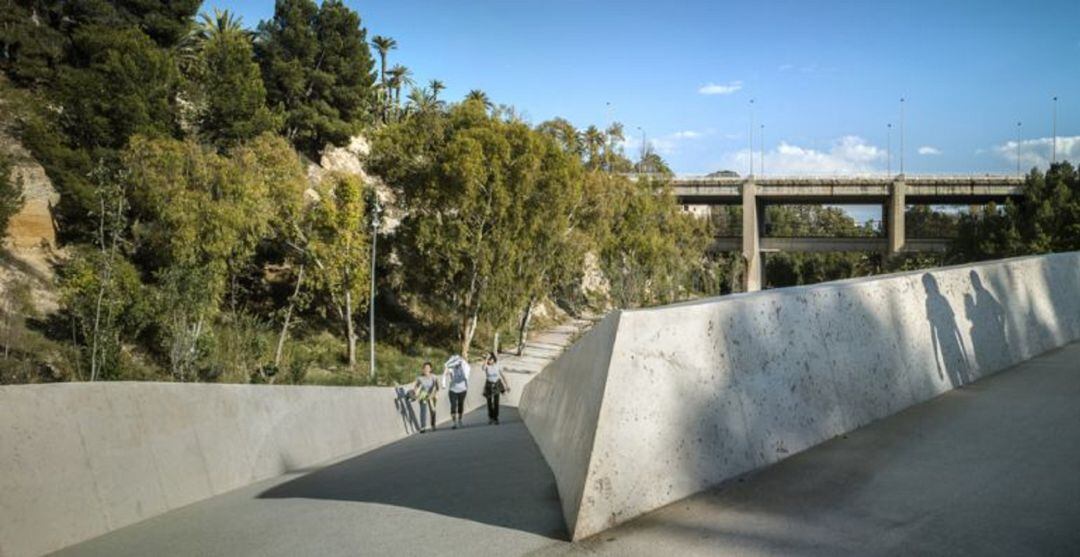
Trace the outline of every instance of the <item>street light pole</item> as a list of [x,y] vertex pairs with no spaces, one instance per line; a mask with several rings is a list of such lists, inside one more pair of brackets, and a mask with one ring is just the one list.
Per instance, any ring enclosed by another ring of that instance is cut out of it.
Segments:
[[1057,103],[1058,97],[1054,95],[1053,99],[1052,134],[1052,165],[1056,163],[1056,131],[1057,109]]
[[754,147],[753,138],[754,116],[754,99],[749,99],[749,115],[750,121],[748,141],[749,145],[749,176],[753,177],[753,171],[754,167],[753,156]]
[[764,176],[765,151],[764,138],[764,133],[765,125],[761,123],[760,128],[760,144],[761,148],[760,155],[760,171],[762,176]]
[[[607,140],[607,144],[605,160],[607,168],[607,172],[611,173],[611,151],[613,147],[612,139],[609,133]],[[612,115],[612,105],[610,101],[606,102],[609,131],[614,123]]]
[[904,109],[905,100],[902,96],[900,99],[900,176],[904,175]]
[[642,137],[641,153],[640,158],[638,172],[640,173],[644,172],[645,168],[645,158],[647,153],[646,146],[646,133],[642,126],[636,126],[637,130],[641,131]]
[[891,123],[887,123],[887,175],[891,177],[891,127],[892,127]]
[[371,226],[371,249],[369,319],[369,347],[370,369],[370,378],[373,383],[376,375],[375,338],[375,308],[376,286],[375,280],[376,270],[376,247],[381,209],[377,192],[373,192],[373,198]]
[[1017,162],[1016,167],[1017,177],[1021,176],[1021,136],[1022,122],[1018,121],[1016,125],[1017,127]]

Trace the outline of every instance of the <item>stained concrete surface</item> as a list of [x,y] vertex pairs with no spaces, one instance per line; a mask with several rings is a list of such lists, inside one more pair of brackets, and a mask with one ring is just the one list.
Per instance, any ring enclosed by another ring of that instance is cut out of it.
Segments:
[[554,478],[513,407],[501,407],[501,425],[488,427],[485,409],[466,414],[466,428],[455,430],[442,426],[435,432],[417,435],[329,466],[260,483],[176,510],[62,550],[57,555],[86,556],[169,556],[422,555],[515,555],[566,539]]
[[486,427],[482,410],[468,415],[469,428],[415,436],[339,464],[262,483],[182,508],[62,551],[59,555],[93,556],[170,555],[585,555],[1080,555],[1080,345],[1075,343],[840,437],[717,489],[680,501],[576,544],[567,543],[551,474],[513,409],[504,408],[504,425]]
[[[565,353],[524,389],[521,414],[555,474],[571,538],[580,540],[749,472],[766,467],[826,441],[1080,338],[1080,252],[1016,258],[689,301],[672,305],[621,312],[614,335],[600,324],[578,342],[600,356],[580,362],[575,348]],[[567,432],[588,432],[583,444]],[[599,414],[572,410],[599,407]]]
[[953,391],[818,446],[751,475],[675,503],[575,544],[549,546],[536,555],[1010,555],[1080,555],[1080,343],[1073,343],[999,374]]

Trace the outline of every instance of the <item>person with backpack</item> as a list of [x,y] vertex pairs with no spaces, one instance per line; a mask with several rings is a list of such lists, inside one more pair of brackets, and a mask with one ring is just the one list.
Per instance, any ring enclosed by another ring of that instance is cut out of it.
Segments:
[[433,368],[431,362],[423,362],[421,373],[414,384],[413,393],[414,398],[419,402],[420,408],[420,433],[424,433],[427,428],[427,416],[430,412],[430,425],[433,432],[436,428],[436,408],[437,396],[439,389],[438,380],[432,372]]
[[443,381],[444,385],[448,390],[453,424],[453,430],[463,426],[462,422],[464,403],[468,388],[468,379],[471,369],[467,361],[459,355],[452,355],[444,365]]
[[485,374],[484,396],[487,401],[487,407],[489,419],[489,425],[499,425],[499,401],[500,395],[510,391],[510,385],[502,371],[501,367],[498,363],[496,353],[490,352],[482,368]]

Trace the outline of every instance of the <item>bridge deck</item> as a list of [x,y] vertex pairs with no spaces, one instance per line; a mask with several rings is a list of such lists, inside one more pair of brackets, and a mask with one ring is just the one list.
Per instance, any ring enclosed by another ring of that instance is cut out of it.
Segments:
[[[754,178],[758,196],[764,203],[806,203],[871,204],[883,203],[890,195],[890,189],[897,178],[878,176],[814,177],[795,176],[791,177],[766,177]],[[910,176],[903,179],[906,189],[906,202],[912,204],[958,204],[998,202],[1022,196],[1023,178],[1012,176]],[[678,177],[672,180],[673,192],[682,204],[734,204],[740,202],[742,187],[749,179],[735,178]]]
[[795,456],[732,485],[686,499],[575,545],[559,540],[565,538],[554,481],[525,427],[508,408],[504,426],[476,426],[483,418],[474,413],[467,420],[475,427],[416,436],[340,463],[267,481],[179,509],[61,551],[59,555],[95,556],[248,555],[517,555],[537,551],[542,554],[681,555],[831,555],[1080,554],[1080,478],[1074,466],[1080,459],[1080,345],[1074,343],[988,379],[954,391]]

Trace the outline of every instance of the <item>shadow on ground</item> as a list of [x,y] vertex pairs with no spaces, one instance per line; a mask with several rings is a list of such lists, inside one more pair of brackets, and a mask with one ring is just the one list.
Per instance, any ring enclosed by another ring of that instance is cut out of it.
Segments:
[[259,499],[298,498],[375,503],[410,508],[531,533],[558,540],[568,539],[564,524],[554,477],[515,409],[504,405],[501,409],[501,426],[488,426],[485,408],[466,414],[464,428],[454,431],[444,424],[436,431],[410,437],[275,486],[259,494]]

